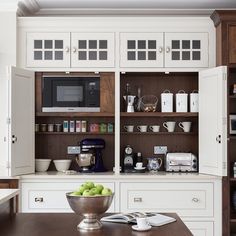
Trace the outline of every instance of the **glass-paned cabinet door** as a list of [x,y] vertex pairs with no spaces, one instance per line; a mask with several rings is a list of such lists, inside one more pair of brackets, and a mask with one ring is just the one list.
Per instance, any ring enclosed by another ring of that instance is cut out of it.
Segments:
[[37,32],[38,33],[27,33],[27,43],[26,41],[27,49],[27,67],[46,67],[44,68],[51,67],[70,67],[70,33],[49,33],[45,32],[41,33]]
[[208,33],[165,33],[165,67],[197,67],[201,68],[208,67]]
[[71,38],[72,51],[71,60],[71,66],[74,67],[114,67],[114,49],[115,51],[114,44],[114,33],[72,33]]
[[163,67],[163,40],[163,33],[120,33],[120,67],[140,67]]

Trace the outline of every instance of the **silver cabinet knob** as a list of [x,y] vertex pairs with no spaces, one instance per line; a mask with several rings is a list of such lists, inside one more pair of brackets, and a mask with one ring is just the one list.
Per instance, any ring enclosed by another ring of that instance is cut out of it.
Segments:
[[142,202],[142,198],[140,197],[136,198],[134,198],[134,202]]
[[35,200],[35,202],[43,202],[44,201],[43,197],[36,197]]
[[12,143],[15,144],[13,143],[17,142],[17,137],[14,135],[12,135]]
[[65,50],[66,53],[69,53],[70,52],[70,48],[68,47],[66,47]]
[[192,197],[192,202],[198,203],[200,201],[199,198],[194,197],[193,199]]
[[163,51],[163,47],[159,47],[159,53],[162,53]]
[[166,47],[166,53],[169,53],[170,51],[170,47]]
[[216,138],[216,142],[221,143],[221,135],[218,135]]
[[77,49],[74,47],[73,46],[72,52],[75,53],[77,52]]

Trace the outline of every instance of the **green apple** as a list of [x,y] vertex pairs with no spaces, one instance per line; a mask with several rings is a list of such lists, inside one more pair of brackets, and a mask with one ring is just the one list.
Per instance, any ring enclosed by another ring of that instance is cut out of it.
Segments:
[[105,196],[113,195],[112,194],[112,193],[111,189],[107,188],[105,188],[103,189],[101,194]]
[[71,193],[70,196],[81,196],[82,195],[79,191],[75,191]]
[[88,187],[90,189],[94,188],[94,183],[92,182],[87,181],[84,185]]
[[82,184],[79,189],[78,191],[82,194],[83,194],[83,193],[86,189],[90,189],[89,188],[87,185],[83,184]]
[[91,192],[93,196],[94,195],[100,194],[99,190],[96,188],[92,188],[91,190],[90,188],[90,194]]
[[83,196],[92,196],[89,189],[86,189],[85,191],[84,189]]
[[104,188],[103,185],[99,184],[98,184],[95,186],[96,190],[97,188],[100,194]]

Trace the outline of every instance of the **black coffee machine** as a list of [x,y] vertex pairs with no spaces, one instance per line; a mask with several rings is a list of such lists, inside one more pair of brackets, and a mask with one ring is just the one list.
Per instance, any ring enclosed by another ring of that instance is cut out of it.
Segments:
[[106,148],[105,147],[105,141],[102,139],[83,139],[79,144],[81,148],[81,154],[90,153],[94,156],[95,159],[94,162],[89,169],[90,172],[104,172],[108,170],[104,167],[102,157],[102,149]]

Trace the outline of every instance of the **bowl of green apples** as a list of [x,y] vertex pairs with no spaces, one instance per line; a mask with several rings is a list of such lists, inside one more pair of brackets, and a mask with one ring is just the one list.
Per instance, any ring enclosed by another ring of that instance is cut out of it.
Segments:
[[88,231],[93,230],[100,229],[102,226],[101,222],[96,218],[100,215],[106,212],[110,206],[112,202],[114,195],[110,188],[105,187],[100,184],[95,184],[92,182],[87,182],[82,184],[78,189],[72,192],[66,193],[67,200],[71,208],[75,213],[84,217],[84,219],[78,224],[77,229],[80,230],[84,230]]

